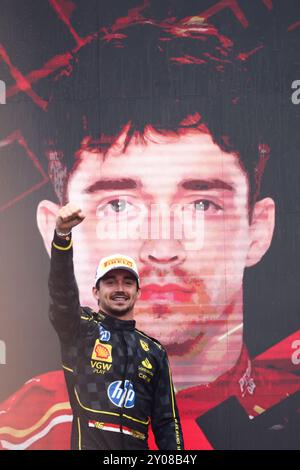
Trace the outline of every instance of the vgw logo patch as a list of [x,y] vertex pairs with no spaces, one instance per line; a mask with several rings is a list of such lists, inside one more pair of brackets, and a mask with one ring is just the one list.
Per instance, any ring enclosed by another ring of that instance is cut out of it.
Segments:
[[111,383],[108,388],[107,392],[109,400],[116,406],[118,407],[133,408],[135,404],[135,392],[133,386],[133,384],[129,382],[131,381],[125,380],[124,384],[124,388],[122,388],[122,381],[118,380]]

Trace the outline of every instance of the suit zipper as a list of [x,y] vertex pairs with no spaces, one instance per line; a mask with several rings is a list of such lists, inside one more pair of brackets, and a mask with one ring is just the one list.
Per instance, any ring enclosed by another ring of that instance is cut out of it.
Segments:
[[[123,429],[123,419],[124,409],[126,401],[129,388],[130,382],[129,383],[125,393],[124,399],[122,402],[121,414],[120,419],[120,430],[121,434],[122,450],[126,449],[125,448],[124,436]],[[125,347],[126,355],[126,359],[122,381],[121,387],[125,392],[125,382],[127,373],[128,365],[128,350],[126,341],[124,335],[124,331],[121,331],[123,343]]]

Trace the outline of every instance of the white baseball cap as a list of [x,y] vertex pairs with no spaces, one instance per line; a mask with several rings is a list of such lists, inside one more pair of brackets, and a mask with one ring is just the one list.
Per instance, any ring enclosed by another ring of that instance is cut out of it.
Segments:
[[95,280],[95,286],[99,280],[105,275],[109,272],[116,269],[122,269],[126,270],[130,272],[134,275],[137,280],[139,288],[140,281],[136,263],[135,263],[134,259],[126,255],[120,254],[115,254],[102,258],[99,262],[96,273]]

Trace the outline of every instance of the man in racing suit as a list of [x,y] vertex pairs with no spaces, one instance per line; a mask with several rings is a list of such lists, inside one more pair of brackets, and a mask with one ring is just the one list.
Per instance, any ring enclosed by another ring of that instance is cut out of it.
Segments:
[[135,329],[135,322],[133,318],[133,307],[139,291],[139,279],[134,260],[124,255],[113,255],[100,261],[93,291],[100,307],[99,313],[86,307],[82,308],[79,303],[79,296],[73,268],[71,229],[85,218],[80,210],[70,203],[59,210],[52,247],[49,289],[51,299],[50,310],[50,318],[58,334],[61,344],[63,367],[73,415],[71,445],[72,449],[95,449],[99,450],[116,449],[148,449],[148,427],[150,420],[158,449],[179,450],[184,448],[181,429],[167,356],[160,343]]

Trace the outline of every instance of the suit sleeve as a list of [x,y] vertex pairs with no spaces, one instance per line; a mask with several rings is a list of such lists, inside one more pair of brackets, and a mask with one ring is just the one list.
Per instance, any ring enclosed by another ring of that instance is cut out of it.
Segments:
[[175,396],[169,363],[166,353],[163,350],[163,357],[160,370],[156,378],[156,383],[154,395],[154,399],[152,404],[151,423],[153,432],[158,449],[163,450],[183,450],[184,448],[183,438],[180,421]]
[[51,252],[50,274],[48,283],[49,289],[50,301],[49,314],[50,320],[58,334],[61,342],[71,343],[78,334],[79,330],[81,310],[79,299],[79,293],[74,273],[72,239],[68,240],[58,237],[55,232],[52,243]]

